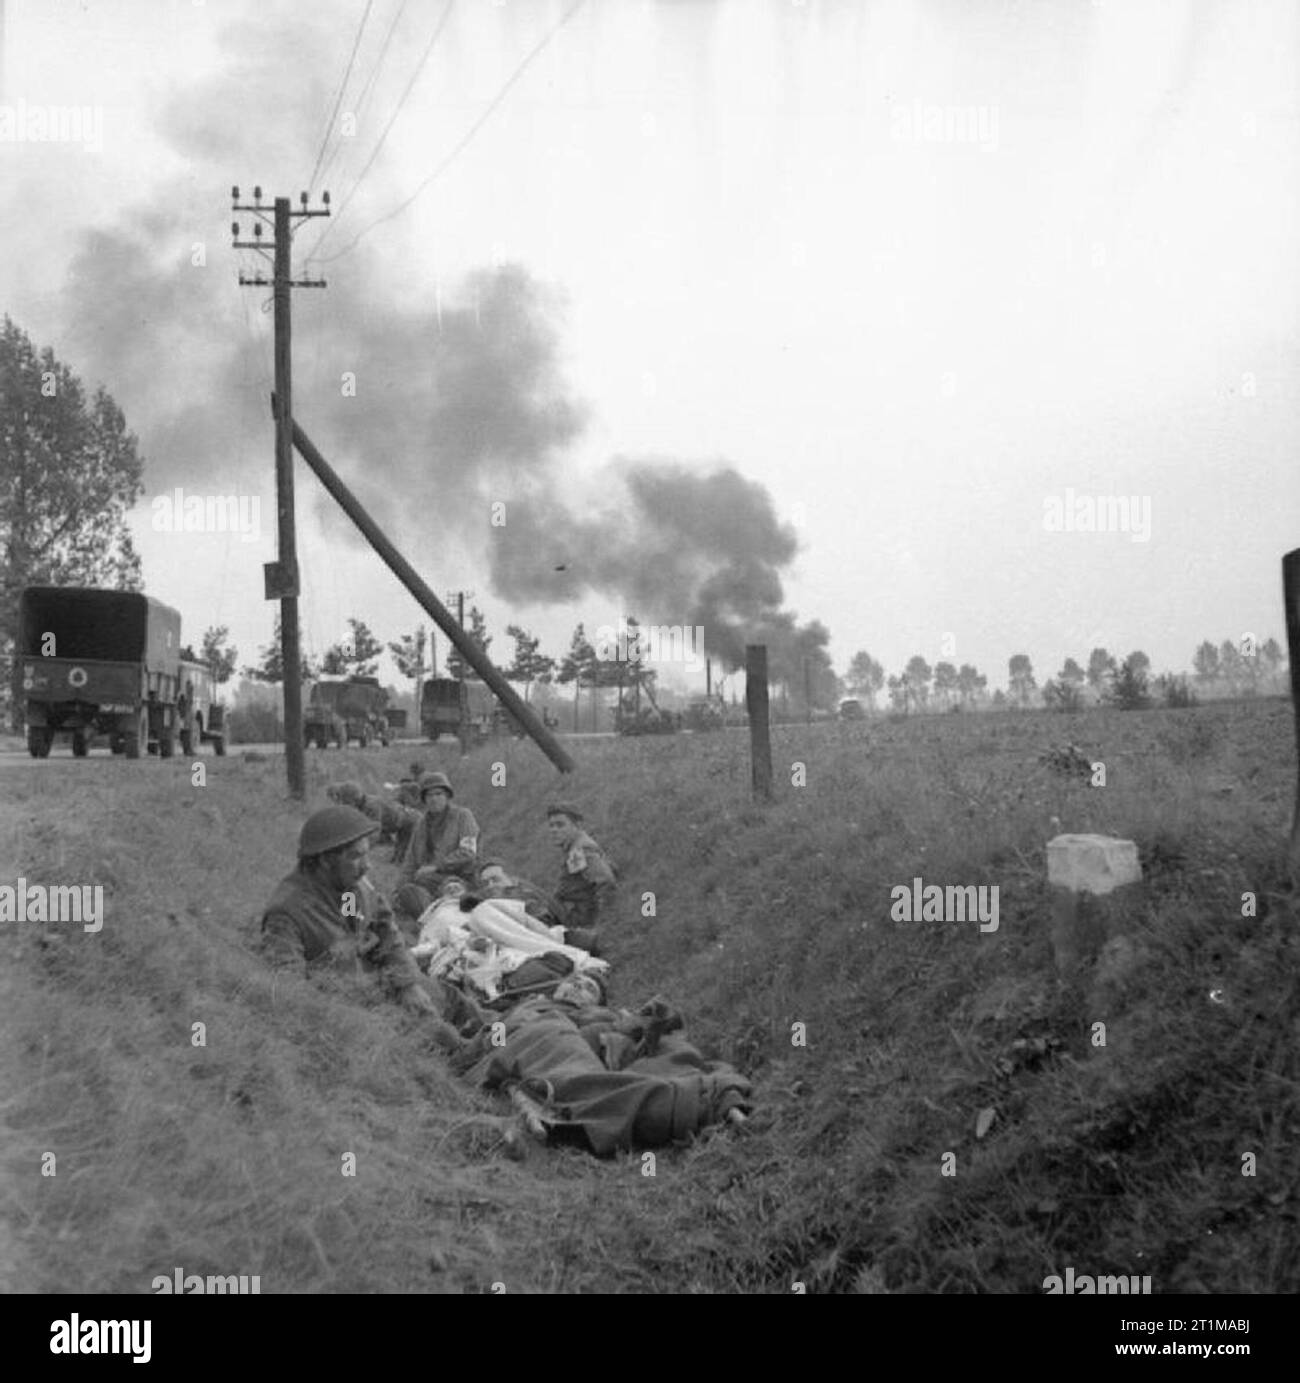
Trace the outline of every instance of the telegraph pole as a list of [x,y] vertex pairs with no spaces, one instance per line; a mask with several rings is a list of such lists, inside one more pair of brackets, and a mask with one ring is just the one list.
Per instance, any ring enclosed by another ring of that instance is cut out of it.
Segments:
[[[462,755],[468,753],[470,746],[470,715],[465,687],[466,665],[464,658],[460,656],[457,661],[457,680],[459,684],[459,700],[461,720],[460,735],[461,751]],[[457,621],[462,631],[464,627],[464,605],[467,594],[472,598],[474,593],[461,590],[448,593],[448,600],[454,600],[457,608]]]
[[[238,275],[241,286],[274,286],[276,473],[278,528],[278,560],[264,567],[266,600],[280,599],[286,764],[290,796],[301,800],[305,791],[305,778],[298,601],[300,587],[296,548],[293,472],[291,365],[291,288],[296,287],[325,288],[324,278],[293,280],[291,268],[293,221],[328,215],[329,193],[322,193],[323,208],[310,211],[307,192],[301,192],[301,210],[292,212],[289,197],[278,197],[274,200],[271,245],[273,277]],[[269,210],[262,202],[261,187],[255,187],[252,205],[240,205],[239,187],[232,187],[232,210],[252,213],[258,217],[252,241],[241,241],[239,222],[232,223],[233,247],[255,250],[267,256],[262,230]]]

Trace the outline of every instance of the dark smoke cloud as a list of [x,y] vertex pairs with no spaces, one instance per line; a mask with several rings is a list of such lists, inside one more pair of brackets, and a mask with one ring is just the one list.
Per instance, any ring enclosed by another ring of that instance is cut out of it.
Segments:
[[[586,413],[563,379],[558,328],[563,302],[516,265],[477,273],[438,296],[397,284],[378,252],[367,244],[325,269],[327,290],[294,290],[294,416],[378,520],[413,555],[448,532],[485,549],[494,592],[515,607],[613,597],[645,623],[703,625],[708,652],[736,667],[746,642],[766,641],[773,678],[796,675],[804,656],[824,659],[827,631],[783,611],[781,574],[798,551],[794,530],[779,521],[768,491],[724,462],[696,466],[663,457],[617,458],[594,475],[578,477],[566,460],[585,427]],[[243,489],[270,494],[267,346],[249,338],[247,316],[257,321],[270,289],[238,288],[229,243],[228,187],[238,181],[246,199],[259,180],[266,200],[293,191],[313,158],[331,93],[319,78],[287,93],[282,53],[294,52],[293,72],[333,72],[334,50],[295,15],[229,27],[226,68],[167,108],[161,128],[174,147],[211,176],[184,178],[116,225],[88,232],[68,276],[67,355],[91,382],[104,381],[143,440],[149,491]],[[363,544],[319,486],[298,491],[343,542]],[[325,223],[299,231],[294,262],[298,271]],[[506,527],[489,526],[491,502],[506,502]],[[207,265],[191,263],[194,242],[206,245]],[[250,252],[244,267],[270,269]]]

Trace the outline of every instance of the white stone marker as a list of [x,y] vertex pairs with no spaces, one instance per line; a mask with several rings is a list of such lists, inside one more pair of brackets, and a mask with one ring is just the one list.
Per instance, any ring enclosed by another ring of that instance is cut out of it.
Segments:
[[1062,834],[1047,842],[1048,880],[1053,896],[1052,943],[1058,974],[1063,980],[1075,972],[1082,963],[1093,960],[1105,939],[1105,920],[1094,908],[1088,916],[1080,908],[1081,895],[1105,896],[1124,886],[1141,882],[1142,874],[1135,842],[1096,834]]

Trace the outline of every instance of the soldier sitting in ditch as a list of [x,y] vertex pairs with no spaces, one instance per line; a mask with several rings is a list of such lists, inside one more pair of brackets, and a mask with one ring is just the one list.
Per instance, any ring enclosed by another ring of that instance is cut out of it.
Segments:
[[368,877],[370,840],[379,828],[373,820],[348,805],[321,808],[304,823],[299,838],[297,867],[279,883],[262,918],[263,950],[269,964],[309,973],[321,966],[357,975],[376,975],[385,988],[408,1009],[428,1015],[436,1025],[434,1040],[447,1051],[457,1050],[461,1035],[445,1019],[461,1024],[461,1031],[476,1030],[478,1017],[453,986],[437,986],[442,1012],[429,993],[394,921],[391,909]]
[[548,806],[546,825],[552,842],[559,847],[562,858],[559,881],[553,896],[552,913],[555,921],[566,928],[566,941],[598,956],[599,928],[611,916],[616,895],[616,876],[600,846],[583,828],[583,816],[577,808],[564,802]]
[[404,918],[414,922],[432,902],[444,880],[453,876],[473,885],[475,875],[479,829],[472,813],[466,808],[452,805],[454,790],[444,773],[433,772],[424,774],[419,781],[420,809],[368,795],[355,783],[341,783],[326,790],[332,799],[352,806],[390,830],[409,830],[409,840],[401,863],[401,882],[394,895],[394,906]]

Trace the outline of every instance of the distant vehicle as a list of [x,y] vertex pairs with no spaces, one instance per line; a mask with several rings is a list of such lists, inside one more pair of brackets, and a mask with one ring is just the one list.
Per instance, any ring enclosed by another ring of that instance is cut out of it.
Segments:
[[322,676],[312,686],[309,703],[304,710],[304,737],[306,744],[324,748],[331,742],[341,748],[354,738],[363,749],[376,739],[385,746],[389,744],[391,732],[387,710],[388,694],[375,677],[355,674],[347,677]]
[[632,706],[625,706],[620,708],[616,714],[615,728],[617,733],[624,736],[668,734],[675,733],[680,727],[681,717],[657,707],[644,706],[638,714]]
[[724,709],[716,699],[704,698],[696,698],[689,703],[683,719],[684,726],[698,733],[715,731],[724,729],[726,723]]
[[839,708],[839,717],[844,720],[861,720],[866,718],[864,708],[859,700],[850,698],[841,701]]
[[204,665],[181,660],[181,617],[175,609],[140,593],[81,587],[32,586],[20,595],[17,646],[29,754],[47,758],[58,734],[69,734],[73,756],[84,757],[97,736],[107,736],[113,753],[136,759],[155,749],[161,758],[174,756],[179,738],[183,753],[192,754],[203,740],[213,742],[218,755],[225,752],[224,708],[217,699],[214,682]]
[[493,691],[479,679],[434,678],[424,682],[421,701],[421,731],[428,740],[435,741],[444,734],[456,736],[467,747],[507,733],[520,738],[525,732],[514,716],[499,704]]

